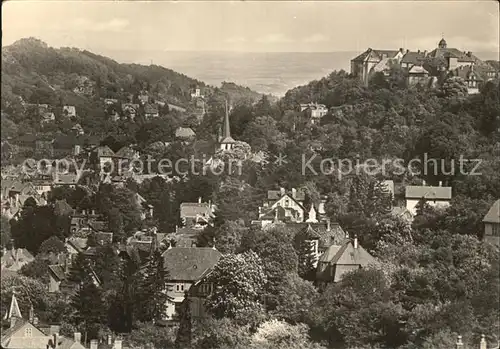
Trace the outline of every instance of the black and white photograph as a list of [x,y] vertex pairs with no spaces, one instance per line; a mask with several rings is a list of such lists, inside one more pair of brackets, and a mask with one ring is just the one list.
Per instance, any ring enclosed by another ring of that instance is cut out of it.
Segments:
[[496,0],[289,1],[175,0],[138,1],[130,0],[11,0],[2,2],[1,121],[1,274],[0,281],[1,349],[500,349],[500,3]]

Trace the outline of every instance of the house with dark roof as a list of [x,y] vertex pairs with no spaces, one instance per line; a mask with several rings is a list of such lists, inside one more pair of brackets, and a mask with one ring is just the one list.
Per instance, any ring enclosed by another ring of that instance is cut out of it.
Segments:
[[221,258],[221,253],[214,248],[182,247],[171,247],[162,254],[165,267],[168,272],[168,286],[167,293],[170,299],[167,302],[166,320],[174,320],[179,312],[179,308],[185,297],[185,292],[187,292],[191,301],[191,309],[193,317],[202,317],[205,315],[203,305],[204,297],[211,292],[212,285],[203,282]]
[[391,62],[400,62],[404,54],[404,50],[402,48],[398,50],[383,50],[370,48],[351,60],[351,74],[358,77],[366,86],[372,74],[376,71],[383,71],[387,69]]
[[137,115],[139,112],[139,108],[140,108],[139,104],[128,103],[124,103],[123,105],[122,103],[122,109],[123,115],[127,116],[129,119],[134,120]]
[[500,246],[500,199],[493,204],[485,216],[483,221],[485,228],[484,235],[483,239],[488,242]]
[[417,212],[417,206],[422,199],[427,204],[431,206],[436,207],[444,208],[449,206],[452,196],[452,187],[447,187],[439,186],[427,186],[424,181],[423,186],[406,186],[405,191],[406,208],[410,211],[413,216],[415,216]]
[[371,266],[376,266],[378,263],[375,258],[368,253],[359,243],[357,237],[338,245],[334,244],[327,248],[325,252],[320,257],[318,261],[316,279],[321,286],[331,282],[337,282],[341,281],[344,274],[361,268],[365,268]]
[[450,76],[456,76],[461,78],[465,81],[469,94],[474,94],[479,93],[481,87],[488,81],[494,79],[497,75],[497,73],[494,68],[493,68],[488,65],[461,65],[454,70],[450,71]]

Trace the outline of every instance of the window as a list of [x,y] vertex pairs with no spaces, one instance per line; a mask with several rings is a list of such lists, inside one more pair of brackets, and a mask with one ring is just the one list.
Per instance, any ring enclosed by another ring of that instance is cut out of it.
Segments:
[[25,330],[25,337],[32,337],[32,329],[31,327],[27,327]]
[[210,294],[212,291],[212,287],[214,286],[210,283],[205,283],[200,286],[200,290],[202,294]]
[[184,284],[176,284],[176,292],[183,292],[184,290]]
[[285,201],[285,207],[288,207],[290,204],[289,200],[287,198]]
[[492,224],[492,236],[500,236],[500,224]]

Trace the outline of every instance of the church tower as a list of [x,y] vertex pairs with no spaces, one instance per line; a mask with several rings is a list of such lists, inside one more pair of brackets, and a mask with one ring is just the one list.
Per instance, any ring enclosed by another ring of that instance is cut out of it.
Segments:
[[17,323],[15,322],[23,318],[18,304],[17,299],[15,296],[15,292],[13,292],[12,295],[10,306],[8,312],[4,315],[4,320],[10,320],[10,326],[12,327]]
[[232,149],[233,145],[236,141],[231,137],[230,133],[229,112],[227,103],[226,99],[225,112],[223,127],[223,130],[221,139],[219,143],[219,149],[222,150],[228,150]]

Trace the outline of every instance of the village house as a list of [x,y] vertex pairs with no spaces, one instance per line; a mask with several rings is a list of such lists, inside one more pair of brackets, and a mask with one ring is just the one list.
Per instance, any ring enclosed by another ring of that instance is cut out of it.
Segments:
[[443,208],[449,206],[452,196],[452,187],[443,187],[441,181],[439,186],[427,186],[424,180],[423,186],[406,186],[405,191],[406,208],[410,211],[413,216],[415,216],[417,212],[417,206],[422,200],[426,203],[433,207],[439,207]]
[[332,245],[341,245],[349,239],[348,235],[341,227],[338,223],[331,223],[329,219],[324,222],[318,223],[289,223],[283,226],[289,231],[294,233],[297,245],[302,240],[309,244],[313,253],[316,264],[320,256]]
[[484,226],[484,235],[483,239],[488,242],[496,245],[500,247],[500,199],[493,204],[485,216],[483,220]]
[[307,113],[308,116],[311,121],[311,123],[315,124],[319,122],[323,116],[324,116],[328,113],[328,109],[324,104],[312,103],[308,103],[306,104],[300,104],[299,107],[300,111],[303,112]]
[[176,129],[175,134],[175,138],[187,141],[194,139],[196,135],[195,134],[195,133],[191,128],[187,127],[180,127]]
[[331,282],[339,282],[342,278],[344,274],[361,268],[365,268],[369,266],[378,264],[374,257],[369,254],[359,243],[357,237],[353,237],[355,238],[347,241],[340,245],[331,245],[319,258],[316,277],[319,284],[323,286]]
[[33,202],[39,206],[47,205],[47,201],[42,194],[41,196],[31,182],[22,182],[19,180],[6,179],[1,181],[1,207],[2,211],[1,214],[10,219],[15,218],[22,209],[28,200],[33,200]]
[[213,285],[204,282],[206,277],[213,269],[221,257],[221,253],[214,248],[180,247],[171,247],[163,253],[164,263],[168,272],[167,293],[170,299],[167,303],[166,320],[175,320],[179,313],[179,309],[185,297],[185,293],[187,292],[191,301],[191,313],[194,318],[203,317],[205,314],[203,303],[205,297],[212,291]]
[[29,251],[24,248],[15,248],[13,242],[11,249],[6,249],[4,246],[1,261],[1,271],[17,272],[25,265],[33,261],[34,259],[33,255]]
[[84,135],[85,132],[84,131],[81,125],[77,123],[71,128],[71,132],[75,135],[77,136]]
[[201,92],[201,90],[198,86],[194,91],[195,92],[191,93],[191,98],[204,98],[204,97]]
[[1,338],[1,348],[8,349],[45,349],[49,348],[72,349],[85,349],[81,342],[81,333],[77,332],[74,333],[74,338],[69,338],[59,335],[59,326],[47,326],[44,328],[38,323],[38,319],[34,314],[33,306],[31,307],[29,320],[24,319],[21,313],[15,294],[13,293],[9,309],[5,317],[10,323],[10,327],[2,331]]
[[40,122],[42,125],[45,124],[53,122],[55,122],[56,118],[54,113],[50,111],[47,111],[40,114],[41,119]]
[[130,118],[128,119],[134,120],[137,115],[139,112],[139,108],[140,108],[139,104],[127,103],[123,104],[122,105],[122,112],[124,116]]
[[280,190],[272,190],[268,191],[267,198],[262,207],[259,207],[259,213],[258,220],[253,222],[254,224],[258,224],[262,227],[274,222],[283,222],[300,223],[305,222],[316,223],[321,219],[324,214],[324,198],[315,206],[313,203],[308,210],[304,207],[305,195],[305,191],[293,188],[288,193],[284,188],[280,188]]
[[76,116],[76,107],[74,106],[68,105],[64,105],[62,111],[62,116],[68,118],[75,118]]
[[200,196],[197,203],[181,203],[180,208],[180,218],[183,223],[184,227],[190,228],[201,229],[205,228],[206,226],[211,225],[214,217],[215,206],[209,201],[208,203],[202,202],[201,198]]
[[167,105],[168,105],[169,110],[176,111],[181,113],[185,113],[186,112],[186,108],[181,107],[173,104],[168,103]]
[[146,119],[156,118],[160,116],[159,115],[158,107],[156,104],[146,103],[144,106],[144,115]]

